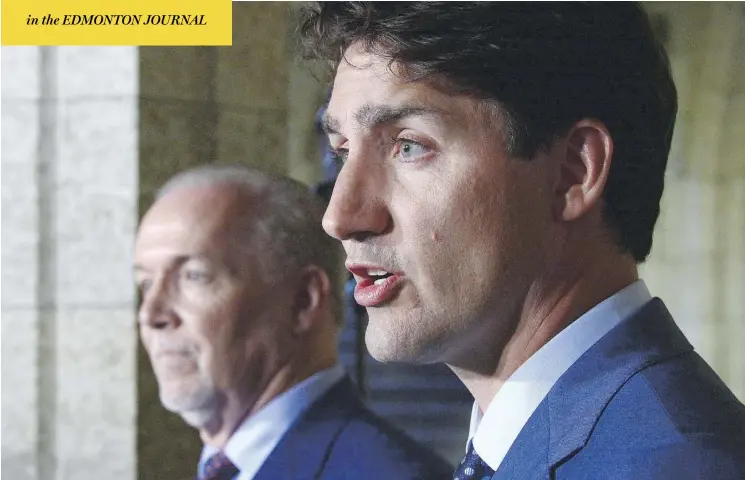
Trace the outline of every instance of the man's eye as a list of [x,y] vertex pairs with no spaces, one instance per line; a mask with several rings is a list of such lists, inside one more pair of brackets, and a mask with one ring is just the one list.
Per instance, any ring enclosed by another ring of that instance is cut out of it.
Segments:
[[152,285],[152,281],[148,279],[147,280],[143,280],[140,282],[138,287],[140,291],[144,294],[145,293],[149,290]]
[[397,141],[398,145],[396,155],[405,160],[411,160],[427,154],[430,150],[429,148],[417,142],[410,140],[400,139]]
[[188,270],[183,274],[187,280],[193,281],[204,282],[208,280],[208,274],[204,272],[193,270]]
[[349,153],[347,149],[336,149],[329,146],[329,155],[333,162],[339,167],[343,165],[346,161],[348,157],[348,153]]

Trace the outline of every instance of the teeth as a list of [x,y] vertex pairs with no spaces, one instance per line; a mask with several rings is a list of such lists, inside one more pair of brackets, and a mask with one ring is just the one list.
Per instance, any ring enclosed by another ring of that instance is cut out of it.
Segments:
[[386,281],[386,279],[384,278],[382,279],[381,279],[374,281],[374,285],[380,285]]
[[380,270],[368,270],[368,275],[373,276],[383,276],[388,274],[388,272]]

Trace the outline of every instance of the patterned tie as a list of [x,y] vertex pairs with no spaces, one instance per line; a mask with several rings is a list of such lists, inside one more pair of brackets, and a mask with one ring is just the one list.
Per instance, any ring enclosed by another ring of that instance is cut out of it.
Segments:
[[203,469],[197,477],[197,480],[231,480],[239,471],[238,469],[223,452],[218,452],[210,457],[205,464]]
[[469,441],[467,452],[454,474],[453,480],[491,480],[491,479],[495,472],[481,459],[474,449],[472,441]]

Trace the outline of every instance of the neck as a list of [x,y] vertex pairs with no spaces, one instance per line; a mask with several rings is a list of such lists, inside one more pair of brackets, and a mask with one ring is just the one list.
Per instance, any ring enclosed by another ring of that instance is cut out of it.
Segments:
[[211,422],[200,429],[200,436],[204,444],[210,445],[220,449],[224,448],[230,438],[243,422],[254,415],[274,399],[304,380],[321,371],[332,367],[337,361],[336,349],[319,352],[318,349],[305,349],[302,353],[297,355],[288,362],[278,368],[269,378],[259,395],[254,395],[252,399],[247,399],[248,395],[241,395],[236,392],[226,394],[226,400],[216,421]]
[[[634,259],[619,256],[617,252],[609,250],[596,253],[577,266],[557,263],[550,273],[533,283],[515,313],[516,327],[508,339],[502,341],[503,349],[493,343],[478,347],[480,355],[473,353],[471,358],[489,358],[488,362],[476,365],[465,362],[449,366],[470,391],[482,412],[486,410],[494,396],[509,377],[536,352],[571,323],[593,307],[635,281],[639,277]],[[498,323],[499,318],[490,320]]]

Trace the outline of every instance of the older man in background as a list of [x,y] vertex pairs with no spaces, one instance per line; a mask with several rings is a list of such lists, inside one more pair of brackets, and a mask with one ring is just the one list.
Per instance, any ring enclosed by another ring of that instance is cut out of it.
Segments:
[[341,319],[337,269],[341,263],[336,243],[325,235],[320,225],[324,207],[303,185],[246,167],[209,167],[184,172],[167,183],[142,221],[137,237],[135,254],[137,282],[143,299],[139,314],[140,334],[157,377],[162,404],[199,431],[205,446],[198,467],[198,479],[412,479],[450,478],[451,469],[445,462],[381,420],[364,406],[337,359],[337,335]]

